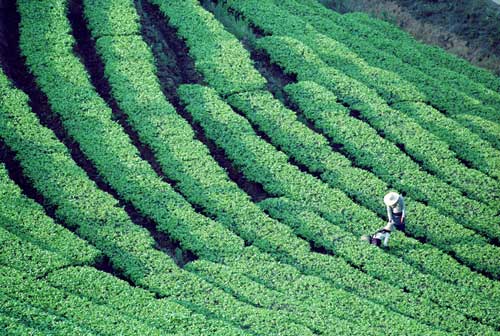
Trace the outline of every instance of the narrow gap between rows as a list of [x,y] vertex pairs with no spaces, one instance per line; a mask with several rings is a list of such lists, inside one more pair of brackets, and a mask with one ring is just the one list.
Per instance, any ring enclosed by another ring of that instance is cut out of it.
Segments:
[[196,140],[200,141],[208,148],[211,155],[220,166],[225,169],[230,179],[237,184],[239,188],[246,192],[251,198],[254,203],[270,197],[260,184],[250,181],[234,167],[223,149],[216,146],[214,142],[207,138],[202,128],[183,107],[177,94],[177,87],[182,84],[205,84],[202,77],[195,68],[194,62],[189,56],[189,51],[184,41],[179,38],[175,29],[169,25],[166,18],[160,12],[156,6],[142,0],[137,0],[136,6],[140,15],[143,38],[150,47],[155,57],[158,77],[164,94],[180,116],[186,120],[194,131]]
[[[297,113],[298,119],[309,128],[319,134],[323,133],[318,129],[299,112],[300,110],[296,105],[292,103],[283,88],[287,84],[297,82],[296,77],[285,74],[281,67],[271,63],[269,56],[264,51],[255,49],[251,43],[258,36],[254,36],[243,39],[240,41],[250,54],[256,68],[267,81],[267,89],[286,107]],[[351,154],[346,152],[341,144],[335,144],[330,137],[325,136],[329,142],[334,151],[339,152],[348,158],[354,167],[366,170],[374,174],[373,170],[368,167],[357,166]],[[205,0],[202,3],[206,9],[217,15],[227,15],[227,13],[221,12],[214,13],[214,9],[217,6],[215,1]],[[350,116],[360,120],[366,123],[367,121],[361,116],[361,112],[350,108],[348,104],[344,102],[339,102],[349,110]],[[299,168],[302,172],[310,174],[320,179],[320,175],[310,171],[306,166],[300,164],[291,158],[289,162]],[[259,136],[269,143],[272,143],[267,135],[262,132],[252,123],[250,123]],[[405,232],[405,234],[423,244],[429,244],[427,237],[418,237]],[[325,249],[319,249],[310,241],[312,251],[316,249],[318,253],[324,253]],[[225,24],[225,28],[230,32],[234,28],[224,23],[229,20],[221,20],[218,18],[221,23]],[[445,251],[452,257],[460,263],[461,263],[453,251]],[[405,150],[404,144],[394,144],[404,153],[408,155]],[[480,270],[475,271],[492,279],[491,274]],[[381,130],[376,132],[385,140],[385,133]],[[237,14],[241,21],[245,23],[243,15]],[[244,117],[244,114],[233,107],[233,110]],[[385,220],[381,215],[376,214],[380,219]],[[356,203],[355,199],[348,195],[351,200]],[[417,164],[421,165],[423,163],[415,160]],[[252,32],[252,27],[249,25],[249,31]],[[428,202],[424,201],[423,204],[428,205]],[[231,15],[235,15],[234,11]]]
[[[71,0],[68,7],[68,17],[72,29],[72,33],[75,38],[74,52],[81,60],[90,76],[90,80],[100,97],[104,99],[112,111],[115,121],[119,123],[131,140],[132,144],[138,149],[141,159],[146,160],[160,178],[166,183],[173,184],[173,181],[166,179],[150,148],[140,142],[138,135],[128,123],[126,115],[119,107],[115,99],[113,98],[111,88],[104,75],[104,65],[97,53],[95,43],[86,24],[83,9],[83,4],[82,0]],[[96,169],[92,165],[89,160],[84,159],[78,162],[80,166],[84,165],[86,171],[92,170],[91,178],[95,181],[97,181],[100,188],[111,194],[125,206],[125,209],[134,223],[147,229],[155,241],[155,248],[167,254],[181,267],[187,263],[196,259],[196,257],[192,252],[182,249],[179,242],[169,237],[169,235],[158,230],[155,222],[151,219],[143,215],[129,202],[123,200],[114,189],[103,181]]]

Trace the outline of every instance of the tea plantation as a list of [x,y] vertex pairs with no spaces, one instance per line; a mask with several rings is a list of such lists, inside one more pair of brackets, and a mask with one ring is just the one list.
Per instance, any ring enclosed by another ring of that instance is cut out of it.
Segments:
[[[6,29],[0,60],[0,334],[11,335],[500,335],[500,78],[437,48],[421,44],[397,28],[360,13],[338,14],[314,0],[8,0],[2,9],[1,22]],[[373,233],[387,224],[387,213],[382,197],[391,190],[404,196],[407,215],[405,231],[392,232],[387,248],[361,242],[360,236]]]

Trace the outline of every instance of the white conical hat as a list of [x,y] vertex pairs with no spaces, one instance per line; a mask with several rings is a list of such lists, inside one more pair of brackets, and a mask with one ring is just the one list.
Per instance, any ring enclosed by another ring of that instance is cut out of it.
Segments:
[[399,194],[395,192],[388,192],[384,197],[384,203],[388,206],[390,206],[395,205],[399,198]]

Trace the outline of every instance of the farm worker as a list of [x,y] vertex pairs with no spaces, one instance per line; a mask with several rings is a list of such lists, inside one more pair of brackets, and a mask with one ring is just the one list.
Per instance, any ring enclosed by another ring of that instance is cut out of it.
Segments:
[[366,241],[371,244],[378,246],[380,246],[383,244],[384,248],[388,246],[388,242],[391,232],[394,228],[394,224],[393,223],[389,223],[381,229],[377,231],[372,235],[363,235],[360,240]]
[[405,231],[405,217],[406,217],[404,200],[402,196],[395,192],[388,192],[384,197],[384,202],[386,206],[388,218],[388,222],[394,224],[397,230]]

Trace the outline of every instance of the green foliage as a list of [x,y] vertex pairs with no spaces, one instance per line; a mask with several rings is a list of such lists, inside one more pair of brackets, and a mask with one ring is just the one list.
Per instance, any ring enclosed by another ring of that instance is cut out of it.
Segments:
[[[88,21],[88,25],[91,30],[99,32],[97,36],[94,34],[94,38],[106,36],[115,36],[138,35],[140,32],[140,20],[132,1],[128,0],[85,0],[84,3],[86,7],[93,7],[92,16],[85,16]],[[125,3],[129,5],[124,5]]]
[[[390,189],[385,183],[372,174],[351,167],[348,159],[339,154],[335,154],[324,137],[316,133],[297,120],[296,113],[286,108],[269,93],[264,91],[254,92],[229,96],[228,101],[241,112],[269,137],[275,146],[282,150],[299,163],[305,166],[314,173],[321,173],[321,179],[328,183],[333,187],[338,187],[366,207],[384,217],[387,211],[379,199]],[[412,215],[408,221],[408,231],[416,237],[425,239],[446,251],[463,252],[459,245],[473,245],[477,253],[456,253],[459,259],[466,262],[472,268],[489,271],[493,274],[499,274],[498,266],[487,260],[494,260],[498,258],[500,251],[487,243],[483,238],[466,229],[444,216],[422,204],[413,204],[412,198],[406,198]],[[426,223],[441,223],[437,227]],[[489,258],[483,257],[489,254]]]
[[[33,279],[20,272],[4,266],[0,266],[0,279],[1,287],[0,292],[16,300],[27,302],[32,306],[42,310],[52,312],[56,315],[83,325],[90,329],[94,332],[108,334],[137,335],[137,333],[155,335],[170,335],[160,329],[137,320],[134,316],[128,316],[117,311],[109,307],[95,304],[88,300],[55,288],[42,281]],[[75,327],[68,323],[68,332],[74,332]],[[13,305],[12,301],[9,305]]]
[[264,88],[266,81],[253,66],[249,54],[236,38],[225,30],[221,23],[216,20],[213,15],[202,8],[196,0],[153,0],[152,3],[158,5],[170,24],[178,29],[178,34],[184,38],[189,48],[189,52],[195,61],[195,66],[203,75],[207,83],[216,88],[219,93],[224,95],[244,91]]
[[[382,159],[388,162],[375,171],[377,175],[399,189],[404,190],[417,199],[431,201],[430,192],[441,199],[437,202],[430,203],[437,208],[444,209],[446,213],[455,212],[454,218],[462,224],[475,229],[492,237],[498,237],[498,225],[495,221],[495,205],[499,206],[492,200],[499,195],[493,189],[491,194],[483,196],[490,199],[493,208],[485,206],[479,203],[463,197],[460,193],[436,178],[427,174],[396,147],[381,139],[375,132],[364,123],[350,118],[351,122],[363,127],[364,132],[371,135],[370,147],[366,147],[366,142],[358,142],[364,150],[372,155],[370,160],[366,156],[356,159],[357,163],[363,167],[374,167]],[[261,40],[261,46],[269,52],[274,62],[280,63],[289,71],[293,71],[300,74],[298,79],[311,80],[323,84],[328,88],[343,96],[343,100],[375,123],[388,124],[388,120],[384,117],[386,113],[395,115],[394,111],[377,103],[379,98],[361,85],[353,86],[335,70],[330,68],[315,68],[304,65],[300,68],[293,68],[294,60],[289,65],[287,61],[302,53],[301,48],[307,48],[296,40],[289,38],[266,37]],[[426,141],[427,132],[406,137],[408,143],[415,151],[419,151],[426,159],[429,164],[442,165],[441,173],[446,174],[450,180],[453,176],[451,172],[457,169],[463,171],[460,165],[446,166],[441,162],[448,162],[428,152],[429,148],[434,148],[433,142]],[[335,106],[333,111],[341,111],[339,117],[348,118],[348,111],[337,103],[337,96],[331,94],[328,100],[319,100],[313,95],[318,89],[312,87],[312,95],[306,95],[307,103],[299,104],[302,110],[316,108],[327,113],[332,113],[325,107],[328,101]],[[333,138],[335,142],[343,144],[346,140],[336,139],[340,135],[333,124],[337,122],[335,118],[324,118],[322,124],[327,123],[330,130],[325,132],[323,125],[315,125]],[[464,188],[477,190],[477,186],[469,183],[464,179],[454,179],[456,183],[461,184]],[[418,178],[419,182],[406,185],[406,178],[411,175]],[[397,135],[398,128],[392,125],[393,132]],[[375,149],[379,152],[377,156],[373,155]],[[426,187],[429,183],[433,185],[432,189]],[[468,212],[473,209],[478,209],[475,213]],[[456,206],[447,206],[451,201]],[[422,145],[417,139],[425,141]],[[397,120],[405,121],[399,116]],[[318,118],[312,116],[311,121]],[[455,204],[463,204],[460,208]],[[484,214],[483,220],[478,218]],[[341,128],[349,130],[345,126]]]
[[22,240],[13,234],[1,227],[0,228],[0,243],[2,246],[2,252],[0,255],[0,263],[20,270],[29,273],[34,276],[41,276],[54,269],[60,268],[71,264],[71,261],[64,256],[50,251],[44,250],[37,246]]
[[[213,89],[203,87],[195,85],[184,85],[179,88],[179,93],[193,117],[205,130],[207,137],[215,141],[217,145],[224,149],[229,158],[237,165],[249,179],[260,183],[267,189],[269,184],[279,192],[299,201],[312,208],[330,208],[331,213],[330,220],[339,225],[344,226],[350,231],[365,232],[377,226],[377,218],[364,209],[355,205],[343,195],[340,191],[328,188],[312,177],[302,173],[296,168],[289,165],[281,153],[272,148],[252,131],[244,132],[236,132],[250,127],[249,123],[240,116],[234,113],[216,94]],[[373,292],[373,288],[377,286],[386,286],[379,282],[372,283],[369,287],[363,284],[363,280],[370,283],[370,279],[362,277],[359,273],[348,271],[349,267],[338,260],[314,255],[302,255],[298,253],[294,253],[295,264],[300,266],[301,271],[342,282],[345,286],[345,277],[356,273],[358,281],[354,284],[350,283],[351,289],[380,301],[379,295],[384,296],[384,290]],[[458,304],[465,309],[471,301],[459,303],[456,298],[450,286],[442,284],[440,288],[448,288],[449,294],[445,298],[454,302],[452,306]],[[486,321],[488,303],[478,311],[471,313]],[[394,297],[394,290],[391,290],[391,298],[384,297],[384,304],[388,304]],[[427,293],[439,301],[443,292],[435,292],[434,294]],[[407,307],[398,307],[407,314],[411,314]],[[444,262],[445,258],[439,258],[439,253],[432,254]],[[336,274],[341,268],[344,275]],[[476,303],[480,305],[483,299],[478,299]],[[324,274],[325,270],[336,275]],[[268,163],[261,158],[269,158]],[[259,156],[259,161],[252,160]],[[268,166],[272,161],[275,166]],[[372,288],[367,293],[366,288]],[[332,208],[337,209],[334,213]]]
[[[220,321],[208,319],[200,314],[194,313],[181,305],[166,299],[156,299],[152,292],[136,287],[132,287],[124,281],[105,273],[89,267],[71,267],[48,274],[47,283],[64,291],[92,301],[97,304],[104,305],[125,315],[132,316],[136,319],[160,329],[167,333],[178,334],[183,333],[197,335],[207,334],[214,335],[223,335],[232,334],[235,330],[226,326]],[[243,331],[239,335],[244,335]]]
[[[104,178],[117,190],[133,203],[139,202],[139,208],[153,217],[159,213],[165,216],[162,220],[170,226],[184,246],[210,258],[220,259],[237,252],[244,246],[242,240],[230,233],[217,223],[195,213],[187,202],[177,203],[183,198],[158,178],[149,166],[139,158],[137,152],[119,126],[110,119],[111,111],[98,96],[88,81],[83,80],[73,87],[74,93],[63,101],[58,93],[68,85],[61,77],[57,83],[43,81],[56,74],[61,62],[61,58],[47,63],[45,67],[40,67],[29,61],[37,55],[28,55],[27,60],[43,91],[47,94],[52,109],[60,114],[68,133],[78,141],[82,150],[94,163]],[[75,223],[75,219],[80,219],[81,212],[73,216],[75,209],[72,200],[77,193],[82,205],[91,205],[99,194],[98,190],[86,190],[83,196],[73,190],[67,192],[59,190],[57,215],[73,225],[79,227],[80,234],[100,248],[111,260],[115,269],[123,273],[135,283],[146,287],[152,291],[179,301],[190,308],[250,329],[257,333],[269,335],[279,333],[285,335],[300,334],[307,335],[311,332],[305,327],[291,323],[277,314],[242,303],[188,273],[181,270],[166,256],[153,248],[153,242],[147,231],[132,224],[122,209],[103,211],[105,206],[113,202],[102,197],[99,203],[87,209],[93,213],[84,215],[80,222]],[[51,194],[43,183],[53,183],[57,180],[62,186],[88,181],[77,175],[66,156],[64,162],[68,166],[54,169],[54,164],[62,164],[63,162],[49,162],[37,172],[28,171],[27,175],[36,180],[43,176],[53,177],[49,172],[56,170],[65,172],[67,176],[58,176],[41,182],[42,186],[34,185],[46,198],[53,201],[56,196]],[[81,79],[84,69],[68,49],[60,49],[63,61],[71,61],[74,67],[65,69],[71,79],[71,72]],[[33,130],[36,136],[47,136],[48,131],[33,120],[20,126]],[[23,149],[25,137],[14,137],[5,142],[16,151],[32,153]],[[25,22],[23,13],[31,11],[28,3],[20,6],[22,25],[37,24],[34,22]],[[21,29],[21,47],[33,39],[45,37],[25,35]],[[17,134],[16,126],[5,121],[6,135]],[[37,165],[29,157],[18,158],[23,166]],[[63,146],[52,137],[48,146]],[[201,226],[194,216],[199,216],[207,225]],[[228,334],[238,334],[238,329],[230,328]],[[156,197],[161,197],[158,203],[151,202]],[[94,222],[93,226],[84,225],[90,220]],[[51,152],[44,148],[45,156]],[[92,229],[105,231],[92,233]],[[152,193],[153,197],[143,197]],[[63,208],[68,212],[62,215]],[[65,20],[61,24],[69,24]],[[33,119],[32,115],[23,111]]]
[[[170,176],[179,182],[179,186],[189,198],[191,202],[203,205],[208,211],[217,215],[223,222],[228,223],[247,239],[264,249],[281,254],[290,251],[307,253],[302,244],[298,245],[298,240],[291,237],[288,230],[279,229],[279,223],[272,223],[248,204],[248,199],[238,192],[236,186],[229,183],[227,177],[221,170],[216,168],[212,160],[206,161],[209,157],[203,147],[194,143],[191,132],[178,130],[163,121],[159,112],[165,110],[164,116],[170,116],[167,120],[173,119],[171,106],[160,100],[155,100],[166,107],[159,109],[153,106],[141,105],[141,117],[131,99],[125,103],[125,98],[132,98],[131,92],[140,92],[142,97],[152,97],[160,91],[158,85],[152,81],[139,85],[140,81],[135,79],[133,72],[126,72],[120,69],[128,69],[127,62],[135,60],[134,65],[141,69],[141,75],[150,74],[145,78],[154,78],[153,72],[140,59],[148,60],[150,54],[136,39],[128,38],[100,38],[97,43],[99,52],[103,55],[106,65],[106,73],[109,78],[116,96],[124,111],[128,113],[143,140],[149,144],[155,151],[160,162]],[[147,123],[140,119],[150,115],[146,120],[154,118],[165,132],[161,133],[147,127]],[[126,45],[132,45],[136,46],[134,53],[127,53]],[[217,186],[218,197],[211,197],[210,190]],[[140,50],[145,57],[135,57]],[[239,204],[237,213],[233,204]],[[241,288],[246,294],[249,289]],[[256,229],[260,223],[260,231]]]
[[0,292],[0,313],[11,320],[10,325],[6,326],[2,326],[2,322],[0,322],[0,326],[5,334],[10,335],[48,335],[46,334],[66,336],[67,335],[95,335],[95,331],[80,321],[72,321],[63,316],[53,311],[48,311],[43,307],[37,306],[23,300],[19,300]]
[[[43,249],[54,252],[58,256],[54,258],[64,258],[68,264],[92,264],[99,260],[102,256],[100,252],[92,246],[69,231],[58,225],[49,217],[45,214],[43,208],[38,204],[29,199],[21,193],[21,189],[10,180],[4,165],[0,163],[0,203],[2,203],[2,211],[0,214],[0,226],[14,234],[24,241],[39,246]],[[13,103],[25,103],[24,96],[19,96],[20,100],[14,100]],[[9,108],[20,108],[20,106],[14,106],[6,104]],[[0,74],[0,78],[5,78],[3,74]],[[3,88],[9,87],[0,84]]]
[[[426,53],[422,54],[415,50],[415,43],[408,43],[388,39],[384,31],[377,33],[376,29],[359,24],[356,19],[351,19],[327,9],[315,1],[309,0],[299,2],[295,0],[283,0],[275,3],[284,8],[292,14],[297,16],[309,23],[320,32],[339,42],[343,43],[372,66],[385,69],[393,72],[412,83],[426,96],[427,100],[448,114],[453,115],[467,113],[474,114],[498,122],[500,117],[498,110],[500,99],[498,92],[490,90],[458,73],[437,66],[429,60],[430,56]],[[432,48],[425,47],[432,52]]]
[[[114,191],[157,225],[160,230],[203,259],[187,264],[184,271],[157,248],[148,231],[134,224],[114,198],[100,190],[73,161],[66,147],[31,113],[26,95],[13,87],[0,71],[0,136],[22,167],[22,173],[55,211],[55,217],[76,232],[81,239],[46,216],[40,206],[23,196],[0,164],[0,203],[7,204],[0,213],[0,326],[10,334],[98,334],[293,335],[334,334],[392,335],[497,334],[500,289],[498,283],[471,271],[457,261],[499,277],[498,248],[453,220],[495,239],[499,237],[497,181],[483,174],[498,178],[498,153],[484,139],[497,147],[499,94],[485,87],[496,83],[481,72],[476,77],[471,68],[455,72],[433,66],[456,67],[458,63],[430,49],[426,50],[386,27],[371,32],[369,19],[332,14],[313,1],[224,1],[211,9],[218,12],[215,18],[195,0],[152,0],[186,44],[198,70],[211,88],[184,84],[177,92],[195,121],[247,179],[261,184],[272,197],[256,205],[228,176],[165,97],[158,82],[153,55],[141,37],[139,16],[132,1],[84,0],[84,13],[114,98],[141,142],[150,148],[165,175],[176,183],[176,191],[160,178],[138,152],[103,99],[96,93],[81,62],[75,56],[65,0],[47,2],[21,0],[16,3],[20,14],[20,47],[29,69],[67,133]],[[285,89],[315,128],[343,146],[350,159],[332,151],[328,139],[299,122],[296,115],[263,89],[266,84],[239,40],[249,39],[268,52],[273,62],[304,80]],[[360,243],[357,237],[383,226],[384,209],[379,199],[392,185],[407,194],[408,232],[440,248],[394,233],[388,251]],[[136,286],[87,266],[99,261],[105,254],[115,271]],[[463,197],[459,191],[422,170],[422,166],[491,207]],[[255,39],[247,22],[273,37]],[[338,100],[349,106],[374,127],[352,117]],[[448,146],[477,169],[482,173],[463,167]],[[401,143],[412,157],[422,162],[421,168],[392,143]],[[240,34],[237,38],[223,29],[222,20]],[[253,127],[269,136],[271,144],[258,137]],[[302,172],[290,162],[297,162],[317,176]],[[352,167],[349,159],[374,172]],[[445,119],[430,103],[454,118]],[[394,42],[386,37],[395,35],[401,48]],[[322,249],[327,253],[312,252],[311,247]],[[201,208],[205,216],[194,211],[193,206]],[[236,114],[223,99],[238,109]],[[461,174],[463,181],[451,178]]]
[[[283,34],[286,29],[288,37],[266,37],[259,40],[258,45],[270,54],[273,61],[280,59],[286,71],[299,75],[300,79],[314,80],[332,90],[342,102],[359,111],[364,119],[380,132],[384,132],[386,138],[397,144],[403,144],[406,152],[416,160],[423,163],[423,167],[432,172],[445,181],[465,192],[470,197],[488,204],[498,210],[499,201],[495,191],[500,188],[499,183],[480,172],[463,166],[455,157],[455,153],[449,150],[448,145],[403,114],[387,105],[394,102],[424,99],[416,90],[402,84],[386,73],[376,76],[377,70],[369,67],[361,61],[352,60],[353,56],[346,61],[341,57],[345,54],[340,52],[334,43],[328,43],[328,39],[322,38],[322,44],[307,36],[316,36],[312,27],[296,29],[305,24],[286,13],[270,15],[277,12],[278,8],[268,1],[260,1],[258,7],[251,1],[233,1],[232,5],[255,24],[277,34]],[[374,84],[370,78],[376,78]],[[327,62],[321,60],[320,55],[324,58]]]
[[489,175],[498,179],[500,178],[500,152],[492,147],[488,142],[483,140],[476,134],[463,127],[456,121],[446,117],[437,111],[427,105],[420,103],[405,102],[394,105],[394,108],[406,114],[412,118],[425,128],[449,144],[451,149],[457,153],[462,158],[477,169]]
[[[378,35],[381,34],[386,38],[402,43],[411,43],[417,51],[437,66],[443,67],[466,76],[471,80],[477,82],[494,91],[500,92],[500,82],[499,78],[490,72],[482,68],[473,66],[467,61],[461,58],[447,52],[441,48],[417,42],[413,37],[404,31],[393,25],[384,21],[376,19],[364,13],[357,12],[345,15],[356,19],[358,25],[363,25],[369,27],[372,32]],[[490,20],[489,24],[496,23],[493,16],[485,16]],[[467,2],[470,4],[477,4],[477,2]],[[449,19],[453,18],[453,16],[446,15]],[[497,24],[496,29],[499,29]]]

